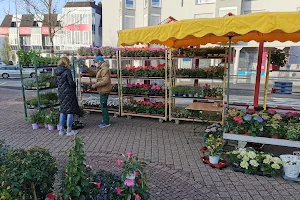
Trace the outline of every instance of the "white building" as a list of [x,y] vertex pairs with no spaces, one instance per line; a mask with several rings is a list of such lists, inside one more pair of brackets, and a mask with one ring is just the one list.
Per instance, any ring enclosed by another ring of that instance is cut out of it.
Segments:
[[[118,38],[117,35],[118,30],[147,26],[156,25],[170,16],[174,17],[177,20],[200,18],[207,18],[222,17],[230,13],[237,15],[247,14],[261,12],[267,12],[300,11],[300,0],[225,0],[102,0],[103,10],[103,45],[112,46],[116,46]],[[254,42],[245,43],[241,42],[241,43],[234,44],[235,50],[234,68],[231,72],[242,75],[248,71],[255,71],[257,59],[257,51],[258,43]],[[278,47],[283,48],[293,46],[300,46],[300,43],[296,43],[288,42],[284,43],[276,42],[265,43],[265,47]],[[266,61],[266,51],[264,57],[264,61]]]
[[102,8],[95,4],[95,2],[89,1],[84,2],[68,2],[64,7],[61,14],[55,14],[51,15],[51,23],[49,23],[49,17],[47,14],[43,15],[7,15],[0,26],[0,35],[9,35],[9,41],[13,50],[17,50],[21,48],[26,50],[33,49],[40,50],[44,53],[49,53],[51,44],[50,41],[48,24],[52,25],[56,24],[56,26],[53,30],[55,34],[53,39],[54,43],[54,48],[56,53],[70,53],[77,50],[81,46],[102,46]]

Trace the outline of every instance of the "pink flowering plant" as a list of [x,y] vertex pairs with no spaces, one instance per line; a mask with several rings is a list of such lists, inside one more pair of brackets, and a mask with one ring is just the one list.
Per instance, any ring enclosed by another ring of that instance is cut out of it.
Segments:
[[117,160],[118,165],[122,167],[123,171],[121,175],[121,181],[123,182],[122,186],[117,188],[116,191],[122,198],[122,199],[131,200],[145,200],[150,199],[149,188],[147,184],[147,177],[144,171],[144,167],[146,166],[146,163],[139,160],[137,156],[136,158],[133,153],[129,152],[126,156],[124,154],[124,160]]
[[228,115],[226,117],[227,126],[226,127],[226,132],[230,133],[241,134],[242,134],[244,129],[243,126],[243,122],[244,122],[243,118],[245,114],[244,113],[237,109],[231,109],[228,111]]

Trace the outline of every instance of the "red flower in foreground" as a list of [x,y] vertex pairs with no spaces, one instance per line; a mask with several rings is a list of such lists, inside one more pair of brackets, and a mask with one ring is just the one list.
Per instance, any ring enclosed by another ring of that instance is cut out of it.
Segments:
[[99,189],[100,189],[101,185],[101,182],[97,182],[94,184],[96,184]]
[[128,157],[133,157],[134,153],[133,155],[133,152],[130,152],[128,153],[127,154]]
[[47,193],[47,198],[50,200],[55,200],[56,198],[56,196],[54,194],[50,193],[48,195]]
[[243,120],[241,116],[236,116],[232,119],[237,122],[239,123],[237,124],[240,124],[244,121]]
[[135,198],[135,200],[141,200],[141,198],[138,194],[134,194]]
[[120,187],[119,186],[116,190],[118,195],[120,195],[122,191]]
[[117,162],[119,166],[122,166],[123,163],[124,162],[118,159]]

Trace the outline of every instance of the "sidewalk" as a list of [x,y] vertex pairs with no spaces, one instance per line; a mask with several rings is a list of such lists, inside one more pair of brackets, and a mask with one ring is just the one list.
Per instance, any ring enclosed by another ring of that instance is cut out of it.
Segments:
[[[169,122],[160,124],[157,120],[139,118],[135,118],[128,120],[125,118],[112,118],[112,126],[106,129],[101,130],[97,128],[97,124],[100,120],[100,114],[91,114],[84,119],[85,127],[80,133],[85,139],[87,158],[87,164],[91,165],[94,169],[102,169],[118,173],[120,169],[117,165],[116,160],[120,157],[120,153],[132,151],[137,155],[145,160],[149,163],[146,169],[148,173],[151,189],[151,199],[171,200],[214,199],[212,200],[225,199],[230,199],[234,200],[241,199],[265,199],[269,200],[274,199],[300,199],[300,184],[287,182],[280,178],[270,178],[243,174],[234,172],[229,168],[222,170],[214,169],[202,163],[199,150],[203,145],[200,141],[188,141],[188,138],[192,136],[191,130],[193,125],[189,123],[179,125]],[[6,143],[16,148],[24,148],[38,146],[48,148],[58,160],[59,165],[63,165],[66,161],[67,152],[72,147],[72,138],[68,137],[59,137],[57,132],[52,132],[44,129],[32,130],[30,124],[24,121],[23,111],[21,99],[18,91],[11,92],[0,88],[0,139],[5,139]]]

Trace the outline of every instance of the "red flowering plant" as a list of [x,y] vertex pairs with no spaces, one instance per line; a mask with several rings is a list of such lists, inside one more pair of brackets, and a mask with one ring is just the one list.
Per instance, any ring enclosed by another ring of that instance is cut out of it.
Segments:
[[162,102],[141,101],[136,102],[136,101],[132,102],[129,103],[125,104],[124,104],[123,108],[124,110],[139,113],[143,113],[157,115],[164,115],[165,113],[165,104]]
[[140,83],[133,84],[129,83],[121,90],[123,90],[123,94],[127,94],[142,95],[159,96],[164,96],[165,94],[165,90],[163,87],[156,84],[138,84]]
[[227,126],[225,127],[225,131],[228,133],[242,134],[244,129],[243,126],[243,122],[244,122],[243,118],[245,114],[239,110],[237,109],[231,109],[228,111],[228,115],[226,116],[226,120]]
[[139,66],[137,67],[133,66],[127,67],[123,67],[122,71],[122,75],[125,76],[145,77],[164,77],[165,75],[165,62],[164,64],[160,64],[155,67],[153,66]]
[[123,182],[122,186],[117,188],[116,191],[122,198],[122,199],[131,200],[145,200],[150,199],[149,186],[148,188],[147,181],[147,177],[144,171],[146,164],[145,162],[139,160],[137,156],[136,158],[133,153],[129,152],[126,156],[123,153],[124,160],[117,160],[118,165],[122,167],[123,171],[121,175],[121,181],[124,181]]

